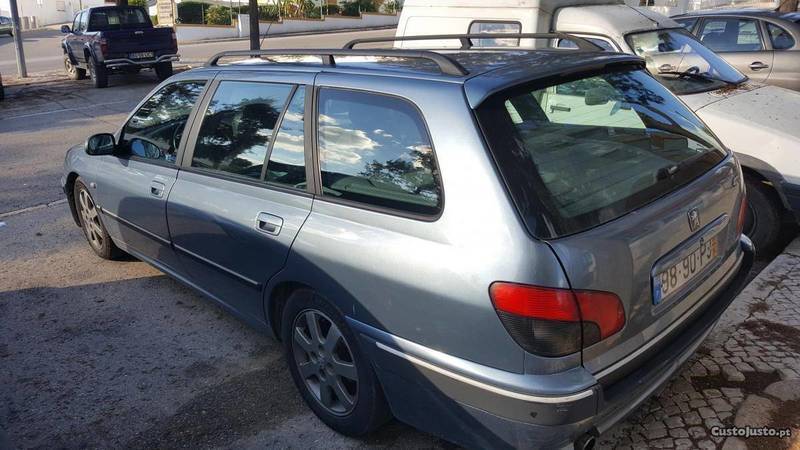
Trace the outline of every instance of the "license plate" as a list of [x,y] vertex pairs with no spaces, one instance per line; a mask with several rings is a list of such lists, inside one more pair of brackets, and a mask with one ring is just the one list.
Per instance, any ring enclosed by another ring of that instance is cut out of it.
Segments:
[[701,239],[692,252],[673,265],[654,275],[653,280],[653,305],[659,305],[677,293],[684,286],[701,273],[715,261],[718,255],[718,235],[709,238]]
[[138,52],[134,53],[129,53],[129,58],[134,60],[139,59],[144,59],[151,58],[155,55],[154,54],[153,52]]

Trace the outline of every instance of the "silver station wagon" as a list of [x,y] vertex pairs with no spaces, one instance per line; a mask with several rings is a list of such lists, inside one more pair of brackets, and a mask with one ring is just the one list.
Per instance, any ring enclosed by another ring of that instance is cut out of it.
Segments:
[[[352,49],[358,41],[338,50],[279,50],[217,54],[205,67],[176,75],[158,86],[140,105],[116,134],[99,134],[67,152],[63,185],[76,222],[99,257],[112,258],[127,251],[220,303],[248,323],[283,340],[292,377],[308,406],[332,429],[348,435],[364,435],[393,418],[467,447],[592,447],[597,436],[634,409],[664,383],[696,349],[743,286],[753,258],[752,244],[742,235],[744,194],[741,169],[732,155],[684,104],[646,72],[642,58],[603,52],[585,40],[571,36],[581,49],[512,50],[472,48],[473,40],[497,35],[459,36],[464,48],[449,51]],[[566,34],[518,35],[519,39],[560,39]],[[566,93],[582,99],[566,105],[552,100]]]

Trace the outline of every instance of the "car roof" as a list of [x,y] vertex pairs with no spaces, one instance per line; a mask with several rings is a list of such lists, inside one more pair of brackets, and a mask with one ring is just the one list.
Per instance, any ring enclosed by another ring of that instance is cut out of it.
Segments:
[[219,71],[282,71],[343,73],[454,83],[464,85],[471,106],[476,107],[492,93],[527,82],[559,75],[598,70],[610,65],[621,64],[642,64],[642,59],[634,55],[599,51],[581,51],[569,49],[485,49],[476,50],[436,50],[441,54],[463,67],[467,73],[462,75],[446,74],[436,63],[424,58],[398,57],[371,57],[360,54],[349,56],[337,56],[333,65],[322,65],[318,55],[324,54],[325,50],[303,49],[309,56],[305,58],[294,56],[280,57],[272,56],[256,60],[251,59],[229,64],[214,65],[192,70],[186,73],[207,73]]
[[710,10],[705,10],[693,11],[674,16],[674,18],[680,18],[706,16],[740,16],[758,18],[764,17],[779,18],[785,13],[779,13],[773,10],[768,9],[748,8],[724,8],[726,9]]

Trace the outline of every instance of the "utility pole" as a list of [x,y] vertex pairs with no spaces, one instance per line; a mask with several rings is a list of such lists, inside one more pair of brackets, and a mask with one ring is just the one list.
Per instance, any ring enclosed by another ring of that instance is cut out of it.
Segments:
[[10,0],[9,2],[12,18],[12,27],[16,53],[16,59],[19,78],[27,78],[27,72],[20,26],[20,19],[17,4],[17,0]]
[[259,11],[258,4],[257,0],[249,0],[249,5],[248,10],[249,14],[250,36],[250,50],[260,50],[260,44],[259,15]]

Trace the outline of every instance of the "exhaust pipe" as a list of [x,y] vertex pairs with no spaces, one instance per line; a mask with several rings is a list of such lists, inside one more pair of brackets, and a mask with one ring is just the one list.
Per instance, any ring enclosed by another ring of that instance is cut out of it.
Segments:
[[594,449],[596,442],[596,437],[592,435],[587,433],[585,434],[575,441],[574,446],[575,450],[590,450]]

